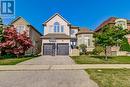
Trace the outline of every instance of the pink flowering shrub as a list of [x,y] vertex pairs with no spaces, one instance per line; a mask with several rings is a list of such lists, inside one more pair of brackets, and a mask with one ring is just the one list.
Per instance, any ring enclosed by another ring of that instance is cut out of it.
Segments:
[[29,48],[33,47],[31,39],[27,36],[27,32],[25,31],[22,33],[17,33],[16,29],[14,27],[11,27],[4,29],[4,33],[3,38],[4,36],[4,41],[0,42],[0,45],[1,53],[9,53],[14,54],[18,57],[20,55],[24,54],[26,50],[27,51]]

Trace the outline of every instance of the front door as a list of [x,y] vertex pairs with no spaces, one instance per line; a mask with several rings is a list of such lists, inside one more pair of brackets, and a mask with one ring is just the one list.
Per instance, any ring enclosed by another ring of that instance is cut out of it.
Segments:
[[55,43],[47,43],[42,46],[44,46],[43,49],[43,54],[46,55],[50,55],[55,56]]

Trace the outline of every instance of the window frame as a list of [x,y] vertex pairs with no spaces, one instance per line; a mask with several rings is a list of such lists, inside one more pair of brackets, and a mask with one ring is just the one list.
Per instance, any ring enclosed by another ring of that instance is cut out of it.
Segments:
[[60,32],[60,23],[59,22],[55,22],[54,25],[54,32]]
[[[17,33],[22,33],[23,31],[25,31],[25,25],[18,25],[16,26],[16,31],[17,31]],[[23,29],[21,30],[21,29]],[[23,28],[22,27],[23,27]]]
[[61,28],[61,32],[64,32],[64,26],[62,24]]

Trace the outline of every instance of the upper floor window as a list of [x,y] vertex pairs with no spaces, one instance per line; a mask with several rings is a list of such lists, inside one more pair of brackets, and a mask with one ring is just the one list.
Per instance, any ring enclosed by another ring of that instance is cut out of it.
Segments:
[[49,32],[52,32],[52,27],[54,26],[50,25],[49,28]]
[[127,29],[127,20],[125,19],[118,19],[114,22],[116,22],[116,26],[120,26],[124,29]]
[[61,32],[64,32],[64,26],[62,24],[61,28]]
[[23,32],[25,30],[25,26],[23,25],[19,25],[16,27],[16,31],[19,33]]
[[54,25],[54,32],[59,32],[60,28],[60,26],[59,22],[55,22]]
[[75,32],[74,30],[71,30],[71,31],[72,36]]

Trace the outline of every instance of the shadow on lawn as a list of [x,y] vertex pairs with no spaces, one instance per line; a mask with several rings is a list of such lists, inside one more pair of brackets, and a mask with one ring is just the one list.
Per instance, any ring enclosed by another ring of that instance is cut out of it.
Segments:
[[[105,56],[91,56],[89,57],[101,59],[105,59]],[[108,59],[111,59],[115,57],[109,56],[108,55]]]

